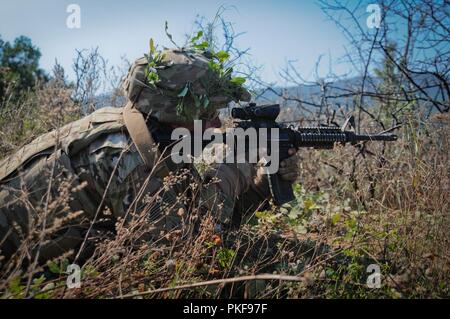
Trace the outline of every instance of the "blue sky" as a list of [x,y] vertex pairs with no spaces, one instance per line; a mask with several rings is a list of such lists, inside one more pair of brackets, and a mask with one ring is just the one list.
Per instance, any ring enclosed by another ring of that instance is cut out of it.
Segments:
[[[41,65],[45,70],[50,70],[56,58],[65,68],[71,77],[71,66],[75,49],[89,48],[98,46],[102,55],[112,64],[120,64],[120,57],[124,55],[132,61],[148,50],[148,40],[151,36],[159,44],[171,46],[164,32],[164,21],[168,21],[170,31],[178,42],[183,43],[185,34],[194,31],[193,24],[197,14],[212,18],[221,4],[236,7],[224,13],[226,18],[235,23],[235,30],[247,32],[238,40],[241,47],[251,47],[251,58],[259,64],[264,64],[263,78],[267,81],[277,81],[282,84],[277,76],[278,70],[289,59],[296,59],[303,75],[309,76],[319,55],[325,54],[322,71],[327,72],[329,56],[335,61],[344,54],[345,39],[332,22],[327,21],[319,6],[314,1],[268,0],[258,0],[236,1],[232,0],[150,1],[135,0],[123,1],[48,0],[32,1],[16,0],[2,3],[0,9],[0,34],[2,38],[10,41],[20,35],[27,35],[40,49],[42,54]],[[75,3],[81,7],[81,29],[70,29],[66,27],[67,5]],[[347,64],[333,64],[334,69],[342,74],[349,69]]]

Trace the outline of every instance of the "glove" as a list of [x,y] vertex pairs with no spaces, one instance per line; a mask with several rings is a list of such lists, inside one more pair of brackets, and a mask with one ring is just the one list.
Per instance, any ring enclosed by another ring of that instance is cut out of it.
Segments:
[[216,214],[214,215],[220,223],[225,225],[231,222],[234,207],[236,199],[241,195],[249,188],[249,184],[251,180],[252,171],[252,165],[247,163],[229,164],[222,163],[214,166],[207,170],[204,174],[204,186],[201,193],[201,205]]
[[207,182],[213,179],[217,179],[215,185],[228,196],[232,198],[237,198],[242,194],[249,188],[249,184],[251,180],[251,176],[254,175],[252,165],[248,163],[239,163],[235,164],[221,163],[207,170],[204,174],[204,181]]
[[[293,148],[288,150],[289,157],[280,162],[279,167],[278,174],[280,174],[281,178],[292,183],[295,182],[299,175],[299,164],[300,158],[297,154],[296,148]],[[266,181],[268,179],[263,176],[267,176],[262,166],[257,171],[255,180],[255,184],[259,186],[261,189],[265,187]]]
[[291,156],[287,158],[280,162],[279,173],[282,179],[287,180],[285,181],[295,182],[299,175],[299,163],[300,159],[298,155],[296,153],[296,149],[292,148],[288,152]]

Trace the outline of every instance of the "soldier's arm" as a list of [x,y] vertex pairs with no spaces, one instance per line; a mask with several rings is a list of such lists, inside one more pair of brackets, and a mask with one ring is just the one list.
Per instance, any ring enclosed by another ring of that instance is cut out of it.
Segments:
[[[223,206],[215,210],[219,219],[222,223],[228,224],[241,218],[246,213],[250,213],[258,209],[265,209],[271,197],[268,180],[268,176],[264,173],[263,168],[256,164],[246,163],[222,163],[214,165],[206,171],[204,175],[208,197],[208,207],[216,207],[220,204]],[[279,172],[283,179],[294,182],[298,175],[298,159],[294,148],[290,152],[291,157],[281,162]],[[238,210],[237,214],[233,215]]]

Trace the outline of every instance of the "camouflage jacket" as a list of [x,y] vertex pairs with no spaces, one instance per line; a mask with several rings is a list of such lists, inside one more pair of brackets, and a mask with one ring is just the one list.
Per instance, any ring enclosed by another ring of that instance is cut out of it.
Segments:
[[[128,219],[135,212],[145,210],[149,220],[154,226],[154,236],[158,237],[160,233],[178,227],[182,219],[180,209],[186,211],[193,194],[192,184],[201,184],[203,179],[192,164],[176,165],[169,160],[165,161],[171,173],[164,181],[161,177],[153,176],[150,168],[143,161],[130,139],[122,118],[122,108],[103,108],[84,118],[41,136],[0,162],[0,255],[11,256],[27,240],[40,235],[42,231],[32,234],[34,229],[42,229],[43,220],[47,220],[48,236],[37,244],[35,240],[28,249],[32,252],[39,249],[41,261],[53,258],[79,246],[88,230],[92,232],[105,226],[113,229],[114,222],[121,218]],[[257,185],[254,181],[255,166],[245,164],[219,164],[206,170],[205,175],[209,180],[221,171],[224,179],[219,188],[213,181],[207,186],[201,188],[200,204],[212,211],[220,222],[227,224],[240,219],[242,213],[256,209],[268,196],[268,187],[262,183]]]

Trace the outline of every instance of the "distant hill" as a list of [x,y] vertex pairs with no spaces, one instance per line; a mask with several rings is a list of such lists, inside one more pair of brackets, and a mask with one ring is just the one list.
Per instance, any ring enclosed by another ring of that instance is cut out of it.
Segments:
[[[310,111],[317,111],[322,102],[322,87],[318,85],[303,85],[287,87],[275,87],[270,90],[262,90],[258,92],[256,101],[258,104],[279,103],[282,108],[290,108],[292,112],[287,116],[291,119],[305,116]],[[354,100],[360,97],[350,94],[353,92],[359,92],[361,89],[362,78],[352,78],[339,80],[335,82],[327,84],[328,105],[333,109],[341,108],[346,113],[353,111]],[[425,92],[431,97],[442,101],[439,88],[435,86],[437,83],[435,79],[429,76],[418,75],[414,79],[417,84],[424,88]],[[105,93],[97,96],[95,100],[96,108],[111,106],[111,93]],[[381,80],[377,78],[371,78],[365,81],[365,92],[376,92],[376,86],[379,85]],[[370,96],[364,96],[364,105],[369,108],[375,103],[375,99]],[[123,97],[119,97],[115,102],[116,106],[124,105],[127,100]],[[423,106],[425,109],[429,109],[430,103],[424,101]],[[301,108],[298,107],[299,103],[295,98],[304,101]],[[284,99],[280,96],[286,96],[293,97],[294,100]],[[423,93],[417,93],[420,97],[425,97]],[[436,108],[431,111],[436,112]]]
[[[294,109],[297,116],[302,116],[309,111],[317,111],[319,107],[325,101],[322,101],[322,88],[320,84],[314,85],[302,85],[290,87],[277,87],[272,90],[261,90],[257,99],[257,103],[278,103],[283,107]],[[338,109],[339,107],[346,112],[352,111],[355,99],[359,102],[359,95],[351,94],[354,92],[361,92],[362,78],[351,78],[335,81],[337,82],[327,84],[326,89],[327,102],[331,109]],[[437,80],[433,77],[424,75],[419,75],[414,77],[416,84],[423,88],[427,95],[433,99],[443,101]],[[371,78],[366,81],[364,89],[366,93],[376,93],[376,88],[382,80],[378,78]],[[373,106],[376,98],[369,95],[364,96],[364,102],[365,107],[369,108]],[[430,102],[425,101],[421,104],[424,110],[429,110],[433,113],[437,112]],[[427,97],[421,92],[416,92],[417,96],[425,99]],[[298,107],[300,103],[294,98],[297,98],[304,102],[301,108]],[[293,97],[294,99],[285,99],[281,96]]]

